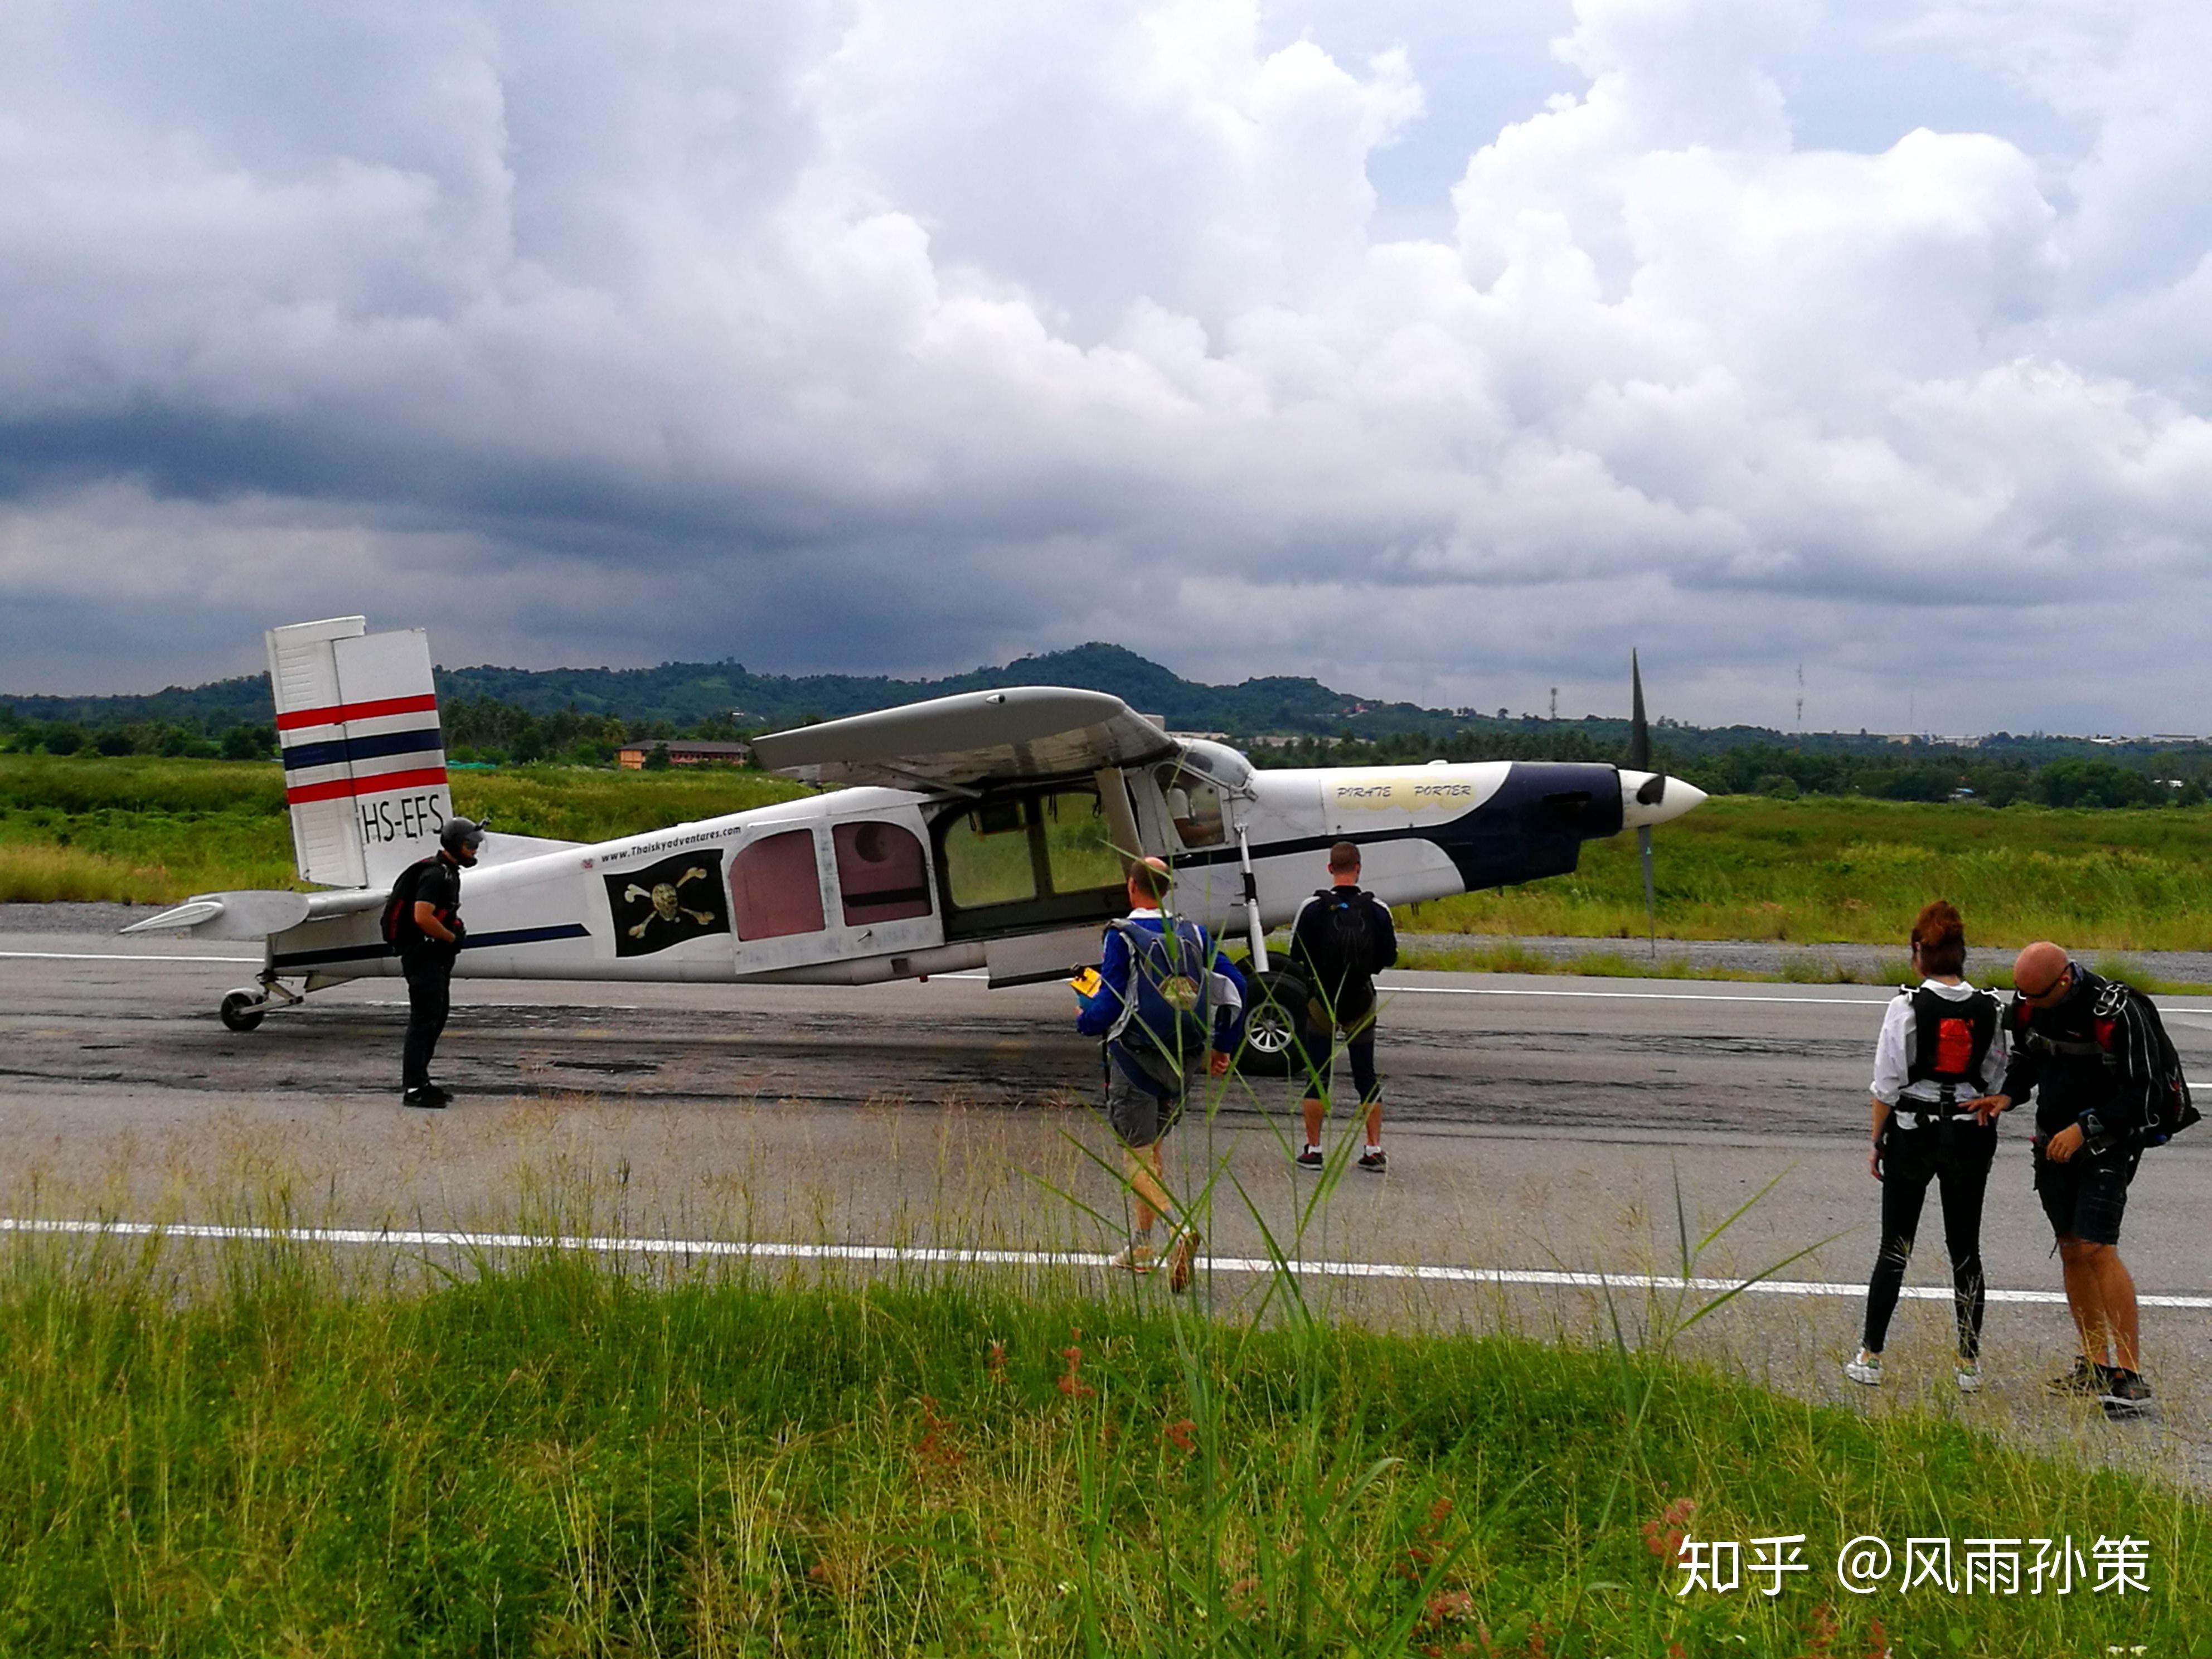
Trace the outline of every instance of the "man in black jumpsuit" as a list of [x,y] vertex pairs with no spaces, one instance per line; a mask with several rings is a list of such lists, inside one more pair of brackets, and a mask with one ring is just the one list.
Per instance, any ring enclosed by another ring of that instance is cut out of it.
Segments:
[[2153,1393],[2140,1374],[2137,1306],[2134,1284],[2117,1248],[2129,1187],[2140,1159],[2157,1054],[2148,1028],[2124,990],[2075,963],[2055,944],[2038,942],[2021,952],[2014,968],[2015,995],[2006,1013],[2011,1057],[1999,1094],[1982,1103],[1989,1117],[2035,1094],[2034,1186],[2056,1236],[2068,1301],[2083,1344],[2074,1370],[2050,1384],[2054,1392],[2095,1396],[2115,1419],[2144,1415],[2153,1408]]
[[446,1090],[430,1082],[428,1069],[450,1010],[450,983],[454,961],[466,931],[459,916],[461,869],[475,865],[484,831],[478,823],[457,817],[448,820],[441,833],[441,850],[436,858],[410,867],[400,880],[414,880],[412,902],[404,907],[398,924],[398,948],[409,992],[410,1015],[403,1053],[403,1105],[428,1109],[443,1109],[451,1098]]

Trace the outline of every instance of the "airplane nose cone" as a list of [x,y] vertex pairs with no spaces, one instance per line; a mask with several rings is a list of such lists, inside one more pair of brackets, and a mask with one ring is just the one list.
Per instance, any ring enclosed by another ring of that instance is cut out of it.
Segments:
[[[1707,799],[1706,793],[1679,778],[1623,769],[1620,773],[1625,828],[1641,828],[1667,823],[1692,811]],[[1639,796],[1655,792],[1657,798],[1647,801]],[[1656,782],[1660,787],[1654,792],[1649,787]]]

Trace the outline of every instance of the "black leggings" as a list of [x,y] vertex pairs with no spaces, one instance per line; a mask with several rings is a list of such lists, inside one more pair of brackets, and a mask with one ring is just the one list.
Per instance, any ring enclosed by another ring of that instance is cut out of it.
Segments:
[[403,967],[409,992],[410,1016],[403,1047],[402,1090],[415,1091],[429,1085],[428,1066],[449,1014],[453,961],[449,955],[417,951],[403,956]]
[[1959,1356],[1966,1361],[1978,1358],[1986,1290],[1978,1243],[1984,1193],[1997,1142],[1995,1127],[1978,1127],[1970,1119],[1953,1121],[1945,1148],[1945,1130],[1935,1124],[1910,1130],[1891,1130],[1884,1152],[1881,1211],[1881,1242],[1869,1283],[1863,1345],[1871,1352],[1881,1352],[1911,1251],[1929,1183],[1938,1183],[1947,1245],[1952,1263]]

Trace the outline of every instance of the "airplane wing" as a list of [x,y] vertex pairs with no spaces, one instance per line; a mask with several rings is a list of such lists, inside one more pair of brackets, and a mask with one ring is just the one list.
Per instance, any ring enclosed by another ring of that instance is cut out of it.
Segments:
[[1108,767],[1139,764],[1176,753],[1177,746],[1163,730],[1108,693],[1053,687],[1026,687],[964,693],[755,738],[754,757],[762,766],[814,782],[957,789],[1024,779],[1073,775]]

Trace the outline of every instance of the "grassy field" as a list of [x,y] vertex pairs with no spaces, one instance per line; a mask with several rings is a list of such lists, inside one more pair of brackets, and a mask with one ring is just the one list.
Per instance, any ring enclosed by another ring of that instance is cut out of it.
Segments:
[[[1719,796],[1655,834],[1658,927],[1661,937],[1900,944],[1920,906],[1938,896],[1959,904],[1976,945],[2018,945],[2047,936],[2080,951],[2212,949],[2212,809],[2104,811],[1894,803],[1860,799],[1774,799]],[[1569,877],[1416,906],[1407,925],[1411,931],[1641,939],[1646,926],[1633,837],[1585,845],[1579,870]]]
[[[0,1270],[1,1653],[848,1654],[1990,1655],[2203,1652],[2212,1638],[2212,1512],[2173,1488],[2015,1450],[1945,1417],[1814,1408],[1655,1352],[1560,1349],[1503,1336],[1383,1334],[1288,1320],[1267,1328],[1209,1322],[1141,1284],[1105,1300],[1035,1285],[1026,1299],[979,1282],[851,1289],[731,1281],[655,1286],[580,1259],[545,1257],[445,1284],[353,1286],[310,1249],[242,1246],[188,1269],[154,1246],[15,1244]],[[2148,1594],[1907,1592],[1842,1593],[1833,1564],[1845,1539],[2054,1536],[2146,1540]],[[1679,1595],[1672,1533],[1711,1540],[1805,1533],[1807,1572],[1764,1593]]]
[[[2115,811],[1988,808],[1841,799],[1720,798],[1656,833],[1658,919],[1662,937],[1898,944],[1927,898],[1947,896],[1962,908],[1974,944],[2002,947],[2048,936],[2081,951],[2212,948],[2212,808]],[[196,890],[289,884],[292,858],[278,768],[264,763],[0,756],[0,900],[174,900]],[[753,772],[618,772],[526,767],[453,775],[456,806],[517,833],[594,841],[792,797],[799,787]],[[1415,906],[1403,923],[1409,932],[1642,938],[1646,925],[1632,837],[1585,846],[1580,870],[1570,877]]]
[[[297,886],[280,768],[273,763],[0,756],[0,902],[95,899],[168,903],[198,891]],[[592,842],[766,804],[804,793],[785,780],[731,769],[622,772],[542,767],[453,774],[456,810],[518,834]]]

